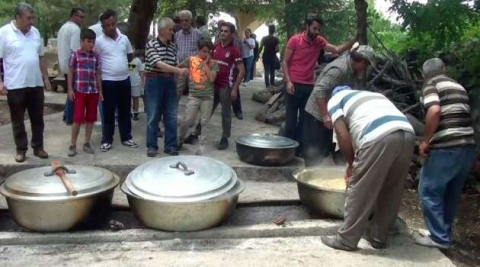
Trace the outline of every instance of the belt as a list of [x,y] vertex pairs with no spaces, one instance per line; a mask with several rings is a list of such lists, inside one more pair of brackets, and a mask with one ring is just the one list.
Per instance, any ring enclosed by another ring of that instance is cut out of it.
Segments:
[[167,77],[165,78],[171,77],[175,74],[171,73],[146,73],[145,76],[148,77]]

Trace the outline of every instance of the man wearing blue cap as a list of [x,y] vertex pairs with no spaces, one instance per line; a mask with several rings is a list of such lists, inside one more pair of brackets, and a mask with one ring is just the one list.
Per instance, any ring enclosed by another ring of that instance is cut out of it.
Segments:
[[394,225],[403,194],[404,186],[413,153],[415,138],[413,129],[405,116],[382,94],[365,91],[352,90],[348,87],[343,86],[334,88],[327,109],[337,137],[337,141],[347,163],[345,178],[347,190],[343,225],[338,231],[336,236],[322,237],[322,242],[326,245],[336,249],[351,251],[357,249],[357,245],[362,236],[376,249],[385,248],[389,230]]

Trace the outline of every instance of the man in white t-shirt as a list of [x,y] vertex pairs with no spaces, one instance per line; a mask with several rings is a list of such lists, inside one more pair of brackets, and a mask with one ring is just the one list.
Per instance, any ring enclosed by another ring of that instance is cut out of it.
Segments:
[[15,161],[20,162],[25,161],[28,148],[28,141],[24,123],[25,110],[27,110],[29,115],[32,131],[32,136],[31,145],[34,151],[34,155],[40,158],[48,158],[48,154],[44,151],[43,135],[44,129],[43,112],[44,106],[44,94],[43,89],[50,90],[50,84],[48,75],[46,62],[44,58],[44,47],[42,39],[38,30],[33,26],[34,22],[34,11],[31,5],[24,3],[18,3],[15,9],[15,20],[8,24],[0,28],[0,57],[3,61],[5,82],[0,78],[0,95],[7,95],[9,108],[11,115],[13,132],[16,148],[16,154]]
[[100,19],[103,30],[103,34],[96,39],[94,51],[100,55],[102,82],[102,86],[104,99],[103,104],[103,122],[101,151],[106,152],[112,148],[114,132],[115,132],[115,112],[118,111],[118,121],[121,143],[125,146],[134,148],[139,146],[132,140],[131,131],[131,86],[128,63],[132,60],[133,54],[133,49],[128,37],[117,31],[117,15],[113,10],[108,10],[101,15]]
[[[68,63],[72,52],[80,48],[80,28],[83,24],[83,20],[85,16],[84,10],[80,8],[72,8],[69,20],[65,23],[62,26],[58,32],[57,38],[58,42],[58,56],[59,68],[60,72],[64,75],[66,82],[67,78],[66,78],[68,71]],[[64,113],[64,120],[67,125],[72,124],[73,120],[73,102],[67,97]]]

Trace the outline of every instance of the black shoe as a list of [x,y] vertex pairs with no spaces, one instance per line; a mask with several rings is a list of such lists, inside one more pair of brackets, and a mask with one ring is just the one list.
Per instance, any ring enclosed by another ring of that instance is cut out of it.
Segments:
[[322,236],[321,238],[321,242],[326,245],[332,248],[340,250],[349,251],[354,251],[358,249],[354,248],[351,248],[342,244],[339,240],[337,236]]
[[185,144],[194,145],[198,142],[198,136],[191,134],[185,139],[184,139],[183,143]]
[[139,113],[138,112],[134,112],[132,118],[133,121],[138,121],[139,119]]
[[149,148],[147,151],[147,157],[156,157],[157,155],[157,150],[153,149],[154,148]]
[[228,139],[226,137],[222,137],[222,138],[219,143],[218,148],[218,150],[223,150],[227,149],[229,145],[228,143]]
[[363,237],[366,241],[368,241],[373,248],[378,249],[386,249],[387,247],[386,243],[378,241],[378,240],[372,237],[369,233],[365,233]]
[[172,156],[178,156],[179,154],[177,150],[168,150],[170,151],[164,150],[164,153],[169,155]]
[[243,120],[243,113],[236,113],[235,115],[237,119],[242,120]]

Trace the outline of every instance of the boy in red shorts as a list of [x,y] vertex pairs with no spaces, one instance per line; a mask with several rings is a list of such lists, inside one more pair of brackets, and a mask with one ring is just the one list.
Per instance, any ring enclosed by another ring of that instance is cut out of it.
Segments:
[[98,101],[103,101],[101,82],[99,57],[93,50],[95,43],[96,35],[91,29],[85,29],[81,31],[81,48],[73,52],[70,58],[69,64],[68,81],[68,96],[74,103],[74,111],[71,140],[71,144],[68,152],[68,156],[72,157],[77,154],[76,147],[76,143],[82,123],[85,123],[85,142],[82,149],[87,153],[91,154],[95,153],[90,144],[91,137],[94,123],[97,119],[97,109]]

